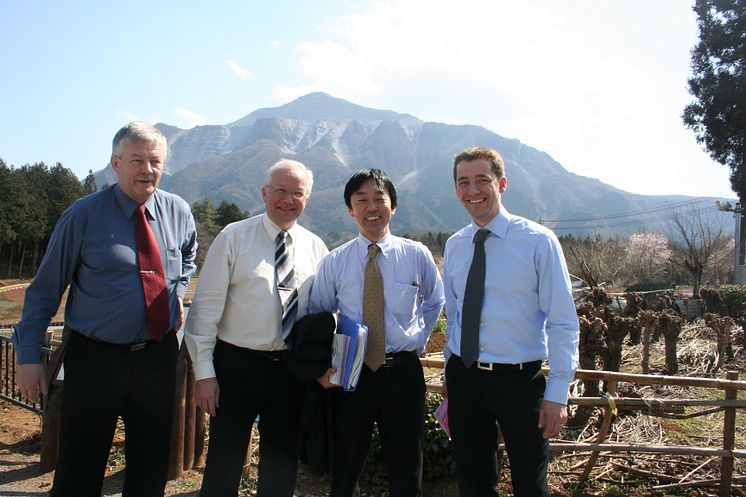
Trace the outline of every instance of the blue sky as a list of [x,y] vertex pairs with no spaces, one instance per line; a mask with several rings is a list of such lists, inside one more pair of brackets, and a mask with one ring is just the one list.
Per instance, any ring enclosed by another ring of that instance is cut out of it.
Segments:
[[187,128],[203,124],[226,124],[258,108],[279,106],[311,91],[322,91],[364,106],[412,114],[426,121],[479,125],[549,153],[571,172],[591,177],[633,193],[731,197],[727,168],[711,161],[679,119],[684,106],[692,99],[686,92],[690,50],[697,39],[696,21],[689,0],[578,0],[558,2],[553,0],[397,0],[145,1],[0,0],[0,158],[16,166],[41,161],[51,165],[59,161],[81,177],[108,164],[111,138],[118,128],[134,118]]

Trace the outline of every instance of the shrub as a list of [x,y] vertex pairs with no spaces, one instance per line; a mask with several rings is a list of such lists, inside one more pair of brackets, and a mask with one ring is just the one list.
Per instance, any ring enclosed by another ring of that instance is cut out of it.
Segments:
[[741,317],[746,310],[746,285],[723,285],[720,289],[723,296],[723,302],[727,310],[729,316],[736,318]]
[[[451,442],[433,414],[442,400],[439,394],[427,392],[425,402],[425,419],[423,453],[423,481],[432,481],[456,476],[455,458]],[[383,463],[383,457],[380,437],[377,428],[375,428],[360,485],[369,489],[378,488],[384,490],[388,488],[388,481]]]

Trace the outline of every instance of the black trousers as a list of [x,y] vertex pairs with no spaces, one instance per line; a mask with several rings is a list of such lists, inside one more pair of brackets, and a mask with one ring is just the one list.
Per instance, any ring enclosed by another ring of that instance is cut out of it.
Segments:
[[302,400],[302,386],[283,365],[278,353],[266,353],[240,348],[219,340],[214,351],[213,360],[220,389],[219,404],[216,414],[210,421],[210,436],[208,453],[200,497],[229,497],[237,495],[250,435],[255,420],[259,415],[258,428],[260,436],[257,497],[292,497],[295,486],[297,469],[297,445],[300,411]]
[[474,368],[466,369],[460,357],[452,354],[446,366],[446,377],[449,401],[449,422],[456,458],[460,497],[497,496],[496,456],[498,441],[498,425],[503,435],[510,463],[514,497],[549,497],[547,470],[549,455],[548,440],[544,438],[538,426],[539,411],[545,387],[545,380],[539,365],[508,373],[487,372]]
[[389,497],[412,497],[421,495],[422,461],[424,430],[424,408],[425,386],[423,372],[419,359],[415,352],[396,359],[395,365],[381,367],[374,373],[365,365],[355,392],[346,392],[338,388],[333,391],[334,421],[334,445],[332,471],[331,497],[349,497],[360,493],[358,483],[370,445],[374,424],[378,425],[382,446],[384,463],[389,479]]
[[178,350],[176,335],[170,331],[161,342],[151,342],[143,349],[134,351],[94,341],[74,332],[70,336],[64,359],[64,384],[62,393],[59,450],[51,497],[100,497],[107,462],[118,417],[122,418],[125,428],[125,448],[126,470],[122,497],[162,497],[166,485],[174,404],[175,370]]

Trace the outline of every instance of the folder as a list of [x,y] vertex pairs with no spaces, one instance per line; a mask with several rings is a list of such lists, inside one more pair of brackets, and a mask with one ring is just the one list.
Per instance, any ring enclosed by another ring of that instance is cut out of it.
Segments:
[[337,370],[330,378],[330,382],[339,385],[346,391],[355,391],[363,366],[367,341],[367,327],[361,323],[355,321],[344,315],[339,314],[337,320],[337,327],[332,346],[332,367]]
[[449,423],[448,410],[448,398],[444,398],[434,413],[434,416],[440,424],[442,428],[445,432],[449,439],[451,438]]

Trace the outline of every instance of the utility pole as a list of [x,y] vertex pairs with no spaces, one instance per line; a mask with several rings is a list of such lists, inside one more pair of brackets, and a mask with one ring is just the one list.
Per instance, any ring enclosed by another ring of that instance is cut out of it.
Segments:
[[744,274],[744,265],[746,263],[743,244],[744,238],[741,232],[742,221],[741,223],[742,211],[741,204],[737,202],[734,207],[728,202],[723,203],[716,201],[715,203],[718,210],[725,212],[733,212],[735,220],[735,236],[734,259],[733,284],[741,285],[746,283],[746,274]]

